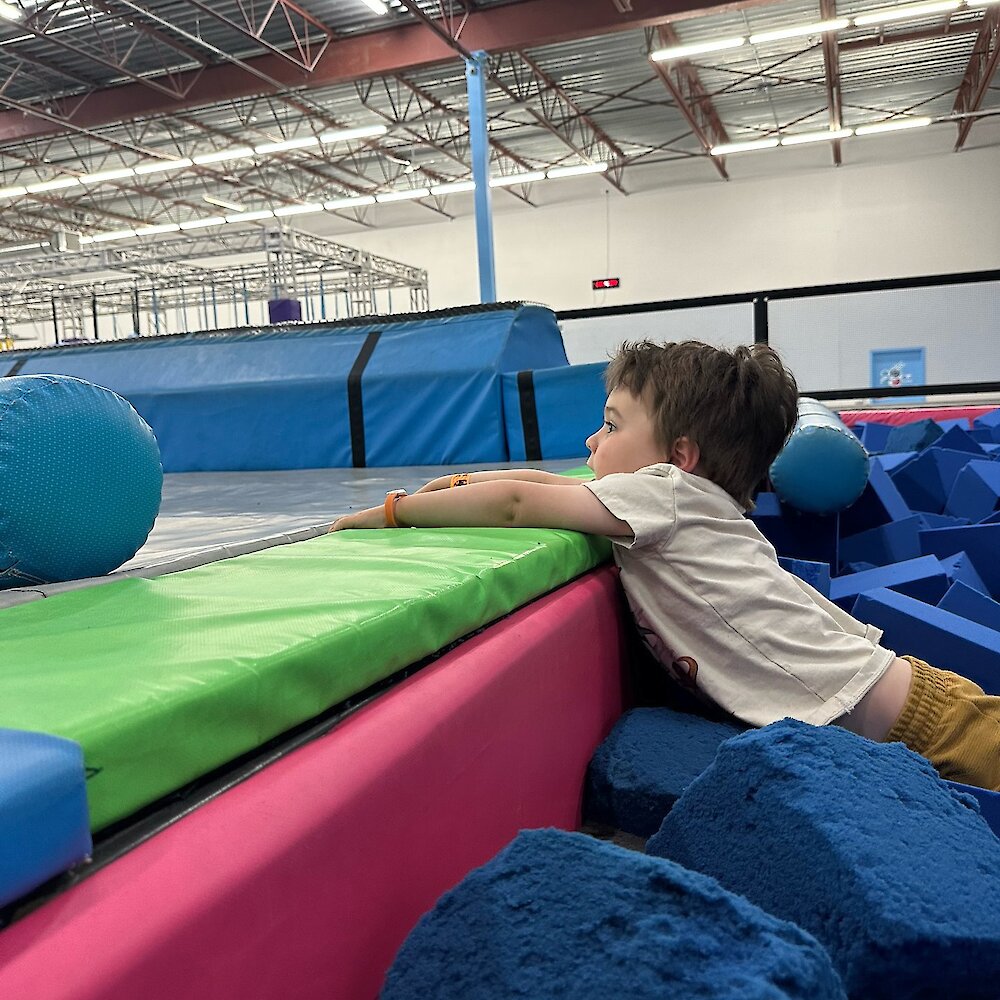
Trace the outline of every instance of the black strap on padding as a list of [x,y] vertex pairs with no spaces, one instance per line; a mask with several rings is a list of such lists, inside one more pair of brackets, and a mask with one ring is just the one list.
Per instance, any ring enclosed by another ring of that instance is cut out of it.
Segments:
[[366,466],[366,455],[364,421],[361,380],[363,372],[373,353],[382,331],[372,331],[367,336],[347,377],[347,396],[353,467],[362,468]]
[[525,448],[525,458],[529,461],[538,461],[542,459],[542,455],[533,380],[533,374],[531,370],[517,372],[517,380],[522,428]]
[[13,366],[10,370],[5,373],[4,377],[9,377],[17,375],[29,359],[27,355],[20,358]]

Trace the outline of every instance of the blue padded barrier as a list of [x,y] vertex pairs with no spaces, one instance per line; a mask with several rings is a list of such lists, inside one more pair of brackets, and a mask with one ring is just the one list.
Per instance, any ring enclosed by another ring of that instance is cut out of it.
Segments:
[[603,378],[606,362],[503,374],[504,414],[510,461],[574,458],[587,455],[586,438],[601,427],[606,394]]
[[774,491],[782,501],[802,511],[819,515],[835,514],[856,501],[863,491],[868,480],[868,458],[863,445],[834,413],[813,398],[801,397],[798,402],[797,421],[788,441],[770,467],[770,477]]
[[810,935],[720,888],[713,880],[666,862],[578,834],[549,829],[522,831],[508,847],[445,894],[409,934],[387,975],[380,1000],[538,1000],[542,998],[586,1000],[738,997],[742,1000],[834,1000],[846,996],[826,952]]
[[880,644],[901,653],[915,655],[938,667],[971,679],[989,694],[1000,694],[1000,633],[960,616],[887,589],[874,589],[859,596],[851,613],[857,620],[874,625],[884,631]]
[[159,510],[163,478],[156,439],[148,426],[126,400],[107,389],[72,377],[47,375],[20,375],[0,379],[0,589],[27,586],[105,575],[130,559],[146,540]]
[[943,610],[984,626],[1000,633],[1000,604],[981,592],[961,582],[955,581],[936,605]]
[[944,595],[949,585],[945,569],[936,557],[924,556],[838,577],[831,581],[829,597],[838,606],[849,612],[853,606],[858,595],[866,591],[883,587],[912,597],[927,603],[937,603]]
[[7,905],[88,856],[92,848],[87,805],[82,747],[75,742],[46,734],[0,728],[0,906]]
[[503,372],[568,364],[554,314],[545,307],[508,303],[443,314],[414,314],[404,319],[377,317],[332,324],[137,339],[38,351],[25,355],[24,372],[56,371],[100,382],[129,399],[153,428],[160,442],[165,471],[257,470],[371,465],[466,464],[507,460],[500,378]]
[[745,729],[662,707],[633,709],[622,716],[596,751],[589,765],[584,798],[584,818],[645,838],[656,832],[666,814],[685,789],[712,761],[721,743]]
[[996,998],[1000,971],[1000,843],[981,815],[975,799],[950,789],[925,760],[901,745],[873,743],[836,726],[815,727],[787,719],[734,738],[721,747],[714,763],[685,791],[646,850],[702,872],[776,916],[797,923],[825,945],[850,997],[862,1000],[924,1000],[931,997]]

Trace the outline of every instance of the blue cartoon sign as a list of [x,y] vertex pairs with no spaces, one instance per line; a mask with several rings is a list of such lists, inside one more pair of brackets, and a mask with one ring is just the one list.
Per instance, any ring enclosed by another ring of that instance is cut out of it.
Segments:
[[[910,385],[919,386],[926,384],[925,357],[925,348],[918,348],[871,350],[871,387],[897,388]],[[925,402],[926,397],[922,396],[904,397],[903,396],[884,397],[879,401],[887,403],[910,403]]]

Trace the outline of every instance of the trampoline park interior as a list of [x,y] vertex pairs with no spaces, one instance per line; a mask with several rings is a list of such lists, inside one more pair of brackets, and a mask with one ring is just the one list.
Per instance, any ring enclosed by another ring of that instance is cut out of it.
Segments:
[[749,512],[786,569],[883,634],[882,643],[1000,690],[1000,3],[968,0],[372,0],[0,0],[0,995],[15,1000],[613,997],[998,998],[1000,985],[1000,794],[947,782],[905,747],[787,720],[756,730],[703,714],[670,689],[637,640],[606,539],[560,530],[498,527],[328,532],[334,519],[445,474],[526,466],[587,479],[585,438],[602,423],[606,360],[623,340],[771,343],[802,390],[797,424]]

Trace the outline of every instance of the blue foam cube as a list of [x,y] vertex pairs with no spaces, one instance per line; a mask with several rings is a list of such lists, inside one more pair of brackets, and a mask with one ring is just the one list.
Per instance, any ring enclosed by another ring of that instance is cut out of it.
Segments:
[[970,523],[968,518],[942,514],[934,514],[927,512],[920,512],[919,516],[924,528],[932,528],[962,526]]
[[940,558],[965,551],[990,594],[995,598],[1000,597],[1000,523],[983,524],[925,530],[919,531],[920,554],[932,554]]
[[638,708],[625,713],[598,748],[589,765],[584,802],[584,818],[645,838],[656,832],[666,814],[687,786],[712,762],[719,745],[742,730],[733,726],[665,708]]
[[872,421],[867,421],[855,426],[863,428],[860,435],[860,439],[869,453],[883,452],[890,433],[893,429],[893,425]]
[[762,492],[757,495],[755,508],[749,516],[775,549],[779,556],[826,563],[833,565],[838,565],[839,515],[824,516],[802,512],[780,502],[775,493]]
[[929,446],[942,436],[943,432],[936,422],[930,419],[925,419],[894,427],[888,436],[885,447],[885,452],[920,451]]
[[880,745],[835,726],[816,727],[788,719],[726,741],[713,764],[685,791],[647,846],[647,852],[706,874],[775,915],[804,927],[825,945],[852,999],[920,1000],[932,997],[995,998],[1000,977],[1000,845],[973,799],[942,782],[928,762],[898,743]]
[[989,596],[988,588],[986,587],[967,554],[964,551],[940,558],[939,559],[951,583],[960,582],[971,588]]
[[859,621],[871,624],[881,629],[883,633],[880,644],[897,652],[915,655],[942,669],[948,670],[970,679],[990,694],[1000,694],[1000,633],[952,613],[886,589],[875,589],[859,595],[851,614]]
[[894,470],[891,474],[893,482],[911,509],[915,511],[925,511],[939,514],[943,512],[949,494],[959,473],[973,457],[967,452],[940,448],[936,446],[927,449],[911,462]]
[[778,561],[780,566],[787,571],[807,583],[825,597],[829,597],[831,578],[831,572],[829,563],[779,557]]
[[811,936],[721,888],[714,880],[671,863],[578,834],[549,829],[522,831],[507,848],[444,895],[410,932],[387,975],[380,1000],[524,1000],[528,998],[628,998],[632,1000],[662,1000],[666,997],[703,998],[737,995],[748,1000],[844,1000],[844,990],[826,952]]
[[977,456],[985,455],[983,448],[969,433],[967,427],[967,417],[960,420],[952,421],[938,421],[945,433],[933,443],[935,447],[969,452]]
[[899,467],[916,458],[919,453],[915,451],[905,451],[907,452],[889,453],[884,453],[877,455],[871,457],[872,464],[877,464],[881,466],[884,471],[889,472]]
[[874,462],[870,464],[868,482],[862,494],[856,502],[840,513],[840,531],[843,536],[850,536],[895,520],[900,520],[912,514],[909,507],[892,480],[881,465]]
[[937,603],[944,595],[950,583],[945,571],[938,559],[932,556],[924,556],[913,559],[838,577],[831,581],[829,597],[837,605],[847,611],[851,610],[858,595],[869,590],[884,587],[928,603]]
[[990,432],[994,442],[1000,442],[1000,407],[975,417],[973,423],[973,429],[983,429]]
[[952,584],[944,595],[938,602],[937,606],[946,611],[1000,632],[1000,604],[981,592],[960,582]]
[[970,461],[958,474],[945,505],[945,511],[949,514],[965,518],[973,522],[978,522],[994,513],[1000,506],[1000,466],[995,462],[983,459]]
[[0,728],[0,906],[7,905],[87,857],[92,851],[82,749],[73,741],[48,734]]
[[924,525],[919,515],[912,515],[903,519],[841,539],[839,547],[840,556],[844,563],[866,562],[879,566],[916,558],[921,555],[919,534]]

